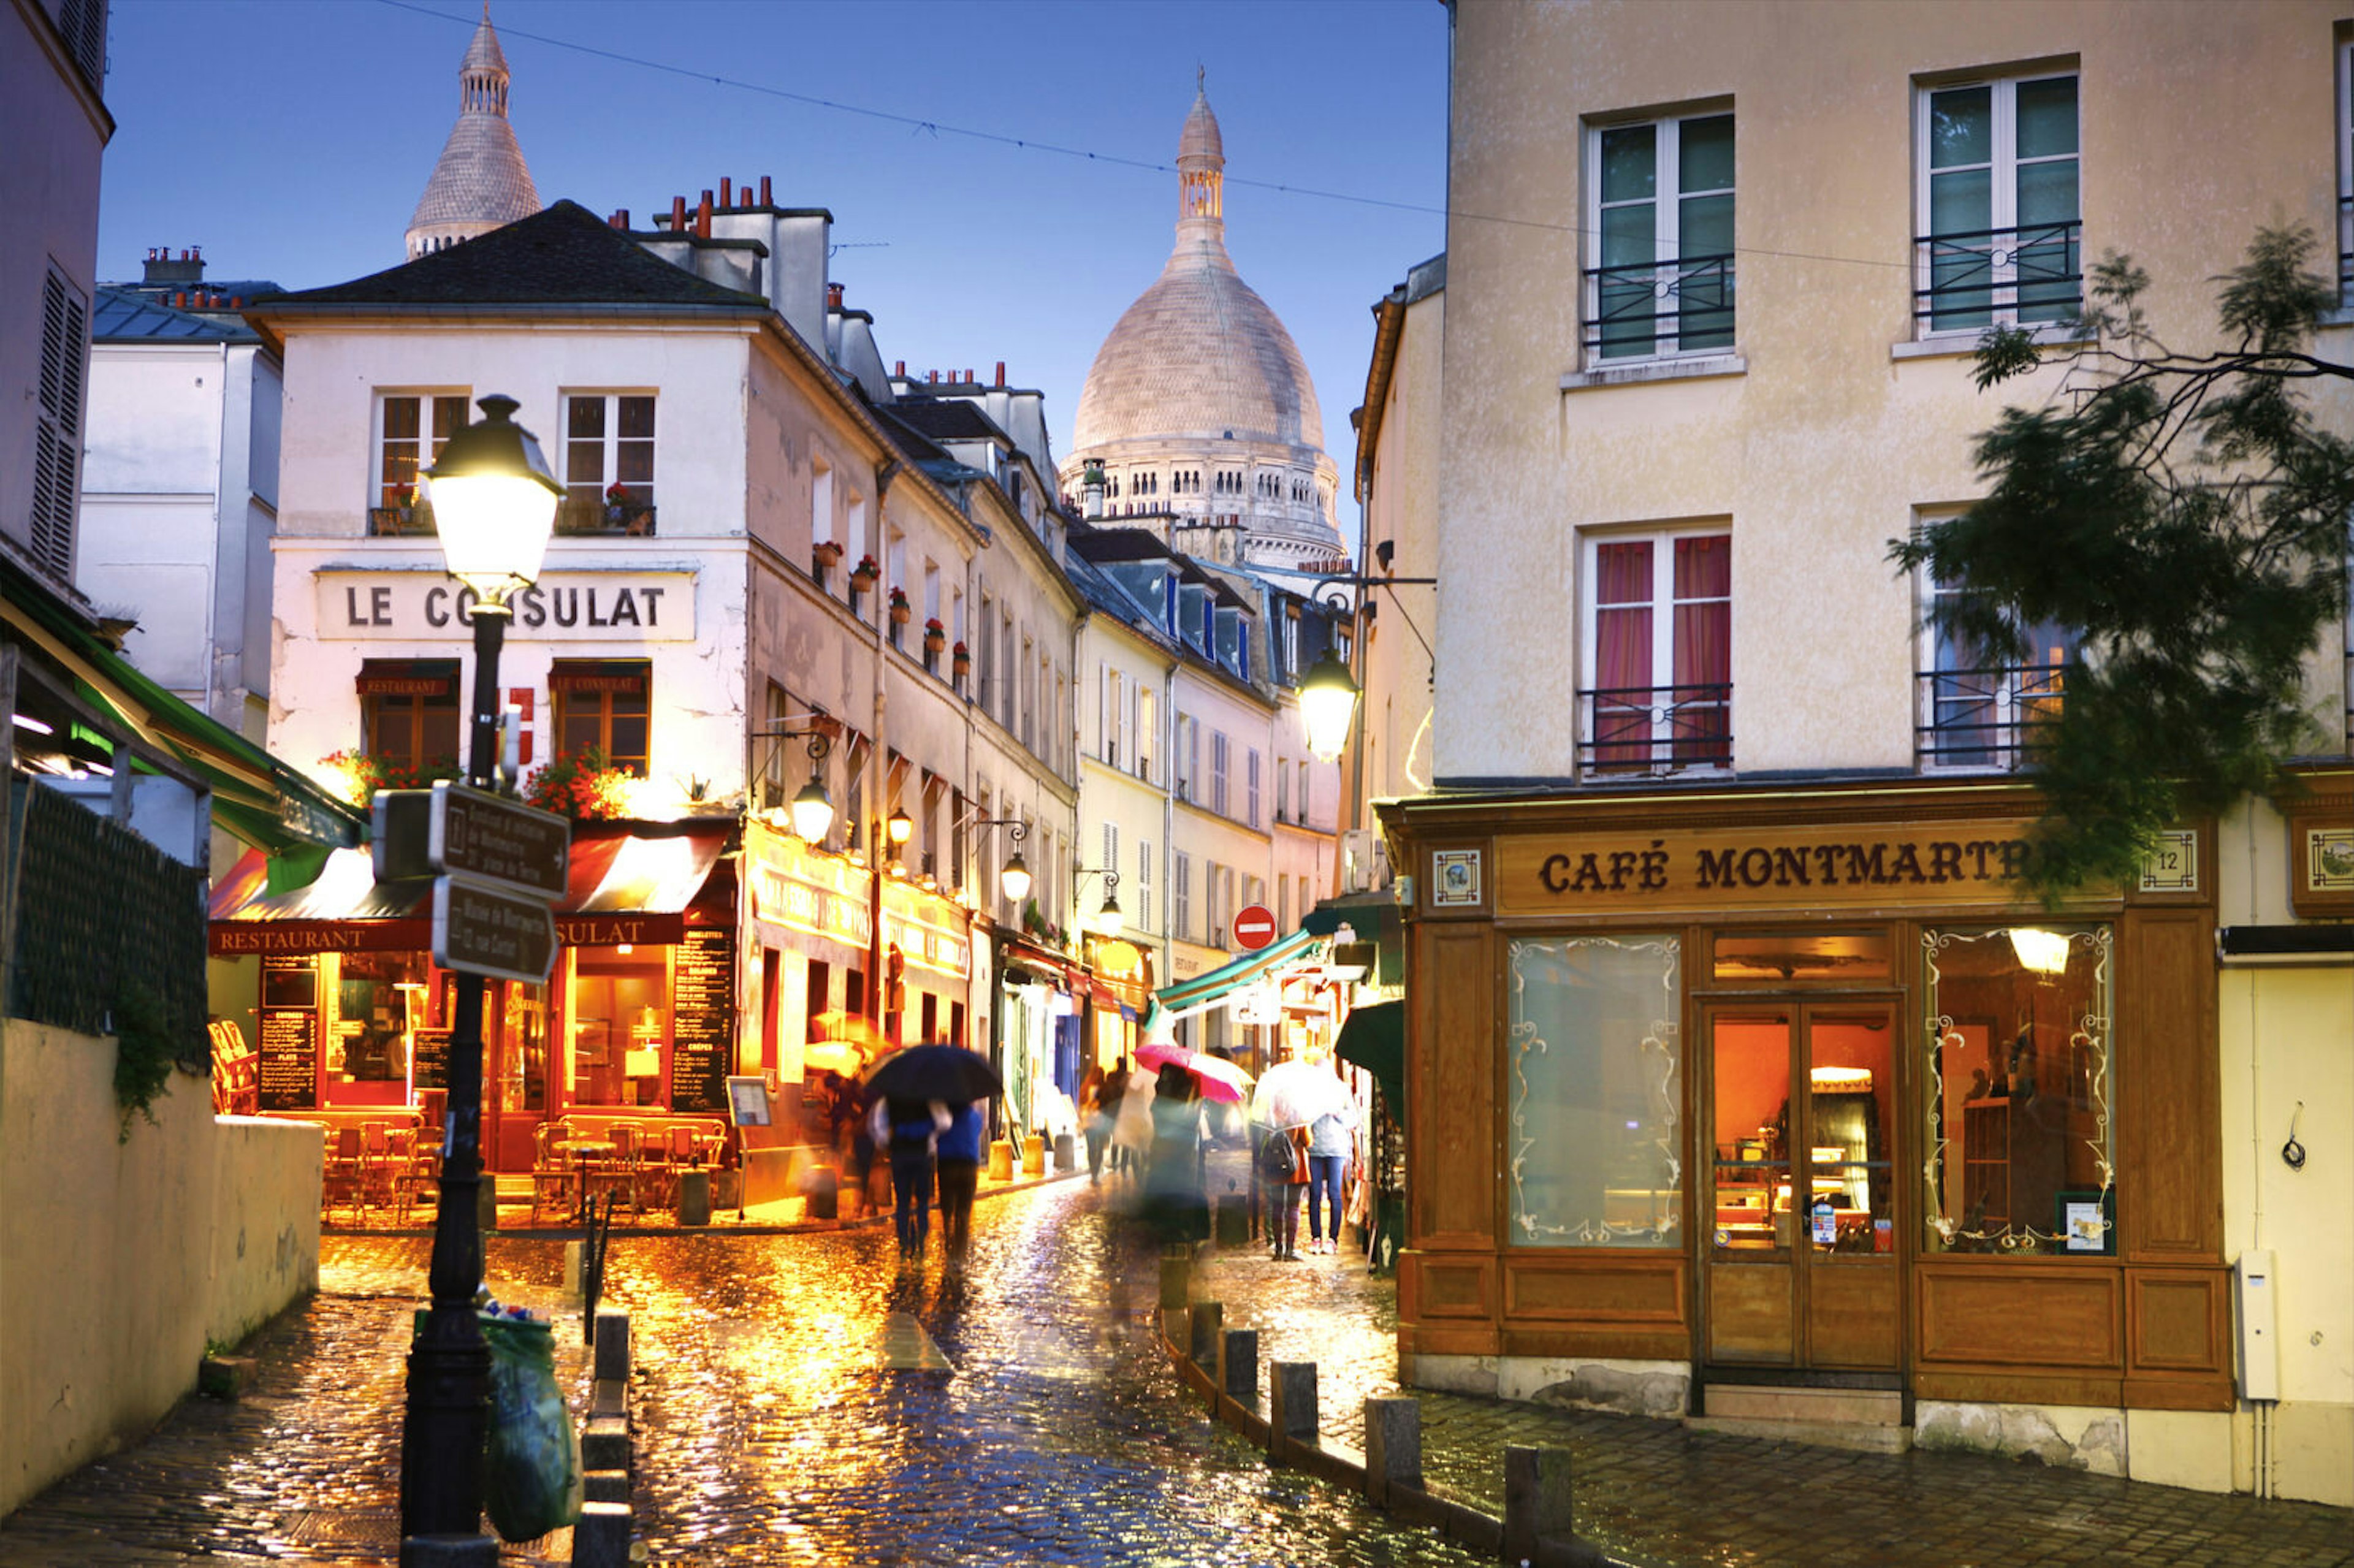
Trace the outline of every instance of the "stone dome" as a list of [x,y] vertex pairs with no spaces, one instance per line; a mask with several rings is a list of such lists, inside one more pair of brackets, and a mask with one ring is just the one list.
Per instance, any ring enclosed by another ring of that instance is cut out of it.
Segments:
[[1127,309],[1099,350],[1087,375],[1075,417],[1075,448],[1084,450],[1133,439],[1185,436],[1321,447],[1323,429],[1320,406],[1303,358],[1278,316],[1236,273],[1221,243],[1206,238],[1177,247],[1156,281]]
[[461,63],[461,110],[408,226],[406,250],[411,259],[529,217],[541,210],[535,185],[507,116],[509,72],[485,4],[482,18]]

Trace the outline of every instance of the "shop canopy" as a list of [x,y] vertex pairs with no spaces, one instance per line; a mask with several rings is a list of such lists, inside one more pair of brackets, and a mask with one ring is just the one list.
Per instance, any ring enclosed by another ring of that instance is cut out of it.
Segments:
[[1267,947],[1242,956],[1197,978],[1162,988],[1153,993],[1153,1015],[1164,1012],[1173,1016],[1203,1011],[1225,999],[1227,994],[1279,967],[1302,960],[1321,938],[1303,928],[1293,932]]
[[294,768],[162,687],[76,620],[65,608],[14,563],[0,560],[0,587],[5,587],[5,615],[11,633],[37,647],[70,673],[81,700],[119,720],[142,740],[184,763],[211,789],[214,823],[249,844],[289,853],[315,864],[332,846],[359,843],[366,816]]
[[[432,879],[377,883],[365,848],[332,851],[316,878],[299,887],[273,891],[265,855],[251,850],[215,886],[210,907],[213,954],[422,949],[430,943]],[[631,824],[621,832],[575,829],[567,895],[557,907],[560,935],[568,945],[669,944],[682,938],[685,910],[696,904],[728,840],[728,824]]]
[[1379,1083],[1394,1114],[1402,1120],[1405,1099],[1405,1002],[1386,1001],[1362,1005],[1352,1012],[1341,1029],[1334,1049],[1340,1058],[1369,1071]]
[[1377,948],[1377,961],[1367,980],[1380,986],[1400,986],[1404,980],[1402,909],[1391,892],[1386,890],[1341,895],[1322,901],[1301,919],[1301,929],[1320,936],[1332,936],[1344,925],[1355,930],[1358,941],[1373,943]]

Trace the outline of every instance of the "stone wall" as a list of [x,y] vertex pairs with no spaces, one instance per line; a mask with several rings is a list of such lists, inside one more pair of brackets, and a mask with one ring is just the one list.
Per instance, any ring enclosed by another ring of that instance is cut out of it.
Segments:
[[133,1117],[126,1139],[113,1097],[114,1043],[10,1018],[0,1030],[0,1515],[9,1511],[55,1478],[145,1431],[192,1387],[208,1340],[230,1343],[317,1283],[322,1142],[306,1124],[216,1118],[203,1081],[176,1075],[148,1121]]

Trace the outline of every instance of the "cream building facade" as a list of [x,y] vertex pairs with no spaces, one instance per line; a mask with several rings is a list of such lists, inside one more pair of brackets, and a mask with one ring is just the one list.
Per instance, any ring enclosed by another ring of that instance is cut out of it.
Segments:
[[[2056,1462],[2212,1489],[2349,1501],[2354,1446],[2348,1167],[2280,1158],[2296,1100],[2306,1151],[2354,1140],[2338,864],[2352,833],[2340,637],[2315,650],[2309,802],[2186,825],[2138,885],[2052,910],[2013,904],[2001,872],[2036,808],[2017,764],[2039,705],[2064,700],[2065,634],[2031,667],[1986,671],[1917,630],[1932,585],[1893,576],[1887,541],[1978,496],[1970,440],[2004,406],[2055,395],[2057,368],[1987,396],[1972,387],[1970,350],[1989,321],[2059,334],[2088,259],[2129,252],[2153,277],[2143,305],[2174,347],[2204,342],[2214,286],[2262,224],[2300,220],[2340,253],[2349,168],[2349,26],[2339,9],[2285,1],[2249,5],[1965,5],[1884,13],[1815,5],[1458,7],[1438,443],[1434,787],[1383,810],[1400,872],[1410,875],[1409,1238],[1401,1265],[1401,1347],[1409,1381],[1746,1420],[1850,1421],[1914,1443],[2033,1450]],[[2277,1340],[2250,1339],[2250,1280],[2277,1313]],[[2313,403],[2332,428],[2354,429],[2354,407],[2327,389]],[[2333,360],[2354,354],[2342,317],[2317,346]],[[2257,969],[2246,943],[2302,949]]]

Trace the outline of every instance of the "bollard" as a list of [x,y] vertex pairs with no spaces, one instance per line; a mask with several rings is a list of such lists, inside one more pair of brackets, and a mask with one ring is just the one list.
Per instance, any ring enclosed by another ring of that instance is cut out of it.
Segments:
[[1408,1396],[1372,1396],[1364,1401],[1365,1489],[1368,1499],[1377,1506],[1386,1506],[1394,1488],[1423,1490],[1418,1399]]
[[598,1380],[627,1381],[631,1372],[631,1329],[629,1313],[624,1309],[600,1307],[597,1311],[594,1328],[594,1377]]
[[630,1494],[630,1479],[627,1472],[622,1470],[592,1470],[584,1474],[584,1500],[590,1502],[607,1502],[628,1503]]
[[988,1177],[991,1181],[1002,1183],[1012,1180],[1014,1160],[1013,1146],[1009,1140],[1000,1139],[991,1143],[989,1153]]
[[1504,1557],[1509,1561],[1535,1559],[1541,1540],[1570,1541],[1574,1534],[1570,1457],[1567,1449],[1511,1446],[1505,1448]]
[[1317,1368],[1314,1362],[1275,1361],[1270,1367],[1270,1452],[1279,1452],[1285,1439],[1309,1446],[1316,1446],[1320,1440],[1317,1403]]
[[628,1568],[631,1558],[631,1511],[627,1504],[591,1501],[583,1503],[579,1520],[573,1527],[572,1563],[577,1565],[592,1565],[596,1568]]
[[584,1244],[576,1240],[564,1243],[563,1291],[567,1298],[577,1301],[582,1298],[585,1287],[585,1265]]
[[696,1168],[680,1171],[677,1178],[675,1210],[677,1221],[683,1227],[699,1227],[708,1225],[711,1218],[711,1172]]
[[584,1472],[600,1470],[631,1470],[632,1459],[631,1439],[625,1420],[614,1417],[595,1417],[588,1422],[580,1437],[581,1462]]
[[1044,1174],[1045,1144],[1042,1135],[1033,1133],[1023,1139],[1022,1151],[1022,1171],[1025,1177],[1040,1177]]
[[1243,1403],[1254,1402],[1257,1396],[1258,1335],[1256,1330],[1227,1330],[1224,1331],[1223,1389],[1227,1396]]
[[1192,1309],[1190,1357],[1194,1362],[1215,1377],[1217,1353],[1223,1330],[1223,1306],[1215,1302],[1195,1303]]
[[1191,1249],[1180,1247],[1165,1248],[1161,1258],[1160,1290],[1159,1306],[1164,1309],[1182,1309],[1189,1305],[1192,1262]]

